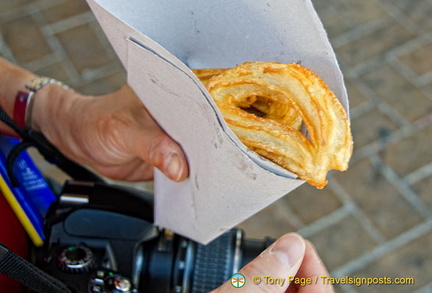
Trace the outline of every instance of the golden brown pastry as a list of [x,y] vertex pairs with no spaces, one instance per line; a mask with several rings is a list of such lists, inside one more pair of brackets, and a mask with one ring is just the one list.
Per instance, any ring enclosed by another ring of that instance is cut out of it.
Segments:
[[[312,71],[298,64],[285,64],[273,62],[248,62],[231,69],[215,69],[193,70],[205,85],[218,106],[228,125],[244,144],[257,153],[296,174],[301,179],[318,188],[323,188],[327,183],[326,176],[329,170],[334,169],[342,171],[347,170],[349,160],[352,154],[353,144],[350,128],[350,122],[344,109],[334,94],[322,80]],[[302,132],[305,127],[306,131]]]

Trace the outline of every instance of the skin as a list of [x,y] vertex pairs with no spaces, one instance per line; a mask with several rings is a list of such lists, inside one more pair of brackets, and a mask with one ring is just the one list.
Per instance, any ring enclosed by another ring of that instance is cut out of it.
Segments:
[[[48,84],[38,91],[35,97],[32,116],[32,128],[43,133],[47,139],[67,157],[72,160],[91,167],[107,177],[120,180],[135,181],[149,180],[153,178],[153,167],[157,167],[170,178],[175,181],[182,181],[188,177],[188,167],[186,158],[180,146],[167,135],[158,125],[130,87],[126,85],[116,92],[103,96],[96,97],[83,95],[54,84]],[[0,58],[0,75],[2,79],[0,87],[0,103],[7,113],[12,116],[15,96],[18,90],[23,90],[26,83],[37,76]],[[7,134],[14,135],[13,131],[1,123],[0,131]]]
[[[240,270],[246,279],[245,285],[241,288],[235,288],[228,282],[211,293],[227,293],[246,292],[257,293],[261,292],[284,293],[292,293],[296,292],[303,293],[330,293],[334,292],[333,286],[322,283],[321,277],[329,275],[323,263],[317,253],[314,247],[309,241],[305,240],[299,235],[295,233],[290,233],[281,237],[272,245],[259,255],[257,258]],[[283,285],[273,285],[265,281],[265,275],[274,278],[279,278],[283,280]],[[305,285],[295,284],[300,282],[301,279],[308,279],[312,279],[312,284]],[[254,276],[259,276],[262,281],[258,284],[254,284],[253,279]],[[289,277],[297,281],[289,282]]]
[[[189,173],[187,159],[180,146],[162,130],[130,87],[126,85],[116,92],[99,97],[87,96],[51,83],[38,91],[35,97],[31,123],[33,129],[42,132],[49,141],[67,157],[72,160],[92,168],[103,175],[117,180],[134,181],[151,180],[153,176],[153,167],[158,168],[171,179],[179,182],[185,180]],[[249,281],[254,276],[265,276],[285,278],[292,276],[304,278],[329,275],[312,244],[304,240],[300,235],[291,233],[283,236],[240,271]],[[0,104],[10,116],[12,116],[16,94],[20,90],[24,90],[26,83],[37,76],[0,58]],[[286,280],[282,286],[274,286],[266,284],[255,285],[250,281],[242,288],[244,292],[282,292],[321,293],[334,292],[332,287],[319,282],[313,285],[299,286]],[[240,292],[228,282],[212,292]],[[17,136],[8,126],[0,122],[0,132],[9,135]]]

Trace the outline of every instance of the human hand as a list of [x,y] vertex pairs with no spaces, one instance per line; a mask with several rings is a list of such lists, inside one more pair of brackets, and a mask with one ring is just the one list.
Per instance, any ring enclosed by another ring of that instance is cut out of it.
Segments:
[[[269,247],[254,260],[247,265],[239,272],[245,276],[246,280],[245,284],[241,289],[235,288],[231,285],[229,281],[213,291],[211,293],[248,292],[268,292],[291,293],[295,292],[304,293],[329,293],[334,292],[333,286],[320,282],[322,276],[329,276],[325,267],[312,244],[308,241],[306,241],[298,234],[291,233],[283,236]],[[276,285],[266,284],[264,276],[268,276],[272,278],[279,278],[283,280],[283,284]],[[289,283],[288,278],[290,277],[298,278],[295,280],[308,279],[313,280],[312,284],[302,285],[293,282]],[[260,277],[262,281],[258,284],[254,284],[253,279],[254,275]]]
[[[171,179],[175,181],[183,181],[188,175],[188,167],[186,158],[180,146],[174,141],[161,129],[129,86],[125,86],[118,91],[111,94],[99,97],[84,96],[56,85],[50,85],[45,87],[38,92],[34,103],[32,124],[34,129],[42,132],[48,140],[68,158],[79,163],[89,166],[103,175],[113,179],[132,181],[149,180],[153,178],[153,167],[157,167]],[[51,110],[50,115],[45,114]]]

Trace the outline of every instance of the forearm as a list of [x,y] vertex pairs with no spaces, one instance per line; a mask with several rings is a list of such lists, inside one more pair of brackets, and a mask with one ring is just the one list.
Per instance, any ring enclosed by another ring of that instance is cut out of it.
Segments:
[[[116,92],[98,97],[82,95],[71,89],[67,89],[55,83],[49,83],[38,89],[31,99],[32,107],[27,107],[25,124],[32,129],[40,132],[58,149],[68,158],[79,163],[90,166],[95,170],[114,179],[134,181],[151,179],[153,175],[153,168],[157,167],[173,180],[182,181],[188,176],[187,160],[180,146],[174,141],[162,130],[130,87],[126,85]],[[0,103],[9,115],[13,116],[15,101],[18,91],[25,90],[25,85],[37,76],[0,58]],[[10,128],[0,122],[0,132],[5,134],[16,135]]]
[[[77,100],[86,98],[70,89],[66,89],[58,85],[53,84],[49,84],[42,87],[33,97],[33,108],[26,111],[31,111],[31,121],[28,121],[34,130],[43,132],[45,129],[52,133],[54,129],[66,130],[63,126],[68,124],[73,119],[72,115],[76,115],[76,111],[71,111]],[[0,87],[0,104],[7,113],[12,117],[16,98],[18,91],[22,91],[27,90],[24,85],[38,76],[20,67],[10,63],[0,57],[0,74],[1,78]],[[0,125],[0,132],[7,134],[14,134],[12,130],[2,122]]]
[[94,108],[89,106],[94,104],[98,100],[96,97],[84,96],[70,89],[66,89],[58,85],[51,84],[38,91],[35,98],[31,118],[31,128],[36,131],[40,132],[56,147],[71,159],[84,162],[87,155],[83,147],[83,141],[87,141],[87,137],[94,133],[95,129],[88,121],[96,116]]
[[[0,57],[0,105],[12,118],[15,101],[16,96],[19,90],[25,90],[25,84],[29,81],[36,77],[36,75],[24,69],[12,64],[8,62],[4,59]],[[0,123],[0,133],[11,135],[16,135],[10,128],[3,123]]]
[[[90,96],[82,95],[71,89],[67,89],[56,84],[47,84],[38,90],[32,97],[32,107],[27,107],[26,112],[27,119],[26,124],[29,124],[33,130],[40,132],[55,146],[69,157],[76,160],[85,162],[94,155],[87,149],[92,149],[93,137],[101,133],[104,135],[106,130],[99,125],[101,120],[108,120],[104,114],[102,108],[106,108],[108,102],[109,105],[107,111],[116,113],[118,108],[117,99],[111,95],[107,95],[102,99]],[[25,85],[30,81],[37,77],[37,75],[26,70],[5,60],[0,57],[0,104],[10,117],[13,117],[15,102],[18,91],[27,91]],[[8,135],[17,135],[13,130],[4,123],[0,122],[0,133]],[[133,99],[133,97],[129,97],[125,100]],[[134,105],[130,108],[136,108]]]

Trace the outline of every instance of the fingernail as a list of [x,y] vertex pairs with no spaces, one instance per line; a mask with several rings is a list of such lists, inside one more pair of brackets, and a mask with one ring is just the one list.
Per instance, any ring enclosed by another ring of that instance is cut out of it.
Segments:
[[164,166],[164,170],[167,175],[173,180],[178,181],[180,178],[182,174],[182,162],[180,157],[177,152],[172,152],[166,160],[165,159]]
[[300,235],[296,234],[287,234],[276,241],[273,246],[269,248],[269,253],[274,255],[284,266],[288,268],[293,266],[303,258],[305,251],[305,244],[304,240]]

